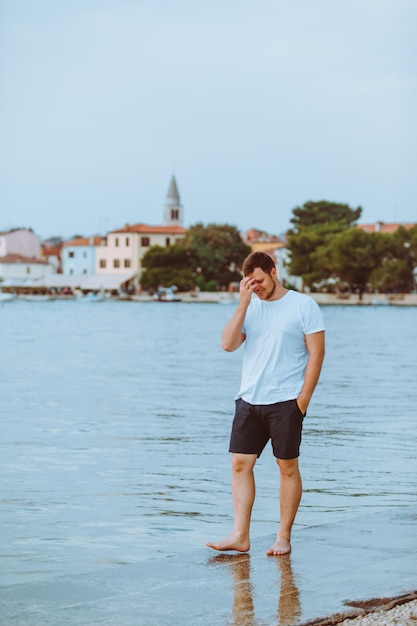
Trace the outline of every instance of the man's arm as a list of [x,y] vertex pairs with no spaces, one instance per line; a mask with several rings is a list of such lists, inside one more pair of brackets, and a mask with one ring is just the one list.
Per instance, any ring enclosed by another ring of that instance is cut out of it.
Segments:
[[316,333],[305,335],[305,339],[306,345],[309,355],[303,388],[297,400],[298,406],[303,413],[306,413],[310,401],[318,381],[320,374],[325,353],[325,343],[324,330]]
[[247,310],[250,303],[253,290],[253,279],[246,277],[240,282],[240,302],[234,314],[229,322],[224,329],[222,337],[222,346],[224,350],[231,352],[239,348],[244,341],[246,337],[243,332],[243,328]]

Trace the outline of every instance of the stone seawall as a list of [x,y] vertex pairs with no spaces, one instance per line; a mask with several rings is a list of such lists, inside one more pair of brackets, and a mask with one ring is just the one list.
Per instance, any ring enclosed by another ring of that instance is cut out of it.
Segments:
[[[355,294],[343,295],[320,293],[312,293],[311,296],[321,305],[380,305],[417,306],[417,294],[363,294],[362,299],[359,301],[359,296]],[[183,302],[208,302],[226,304],[237,304],[239,301],[239,293],[199,292],[197,295],[188,293],[184,294],[179,294]]]
[[417,294],[363,294],[361,300],[357,294],[343,295],[343,296],[335,294],[313,293],[312,296],[320,305],[333,305],[337,304],[348,305],[387,305],[410,306],[417,306]]

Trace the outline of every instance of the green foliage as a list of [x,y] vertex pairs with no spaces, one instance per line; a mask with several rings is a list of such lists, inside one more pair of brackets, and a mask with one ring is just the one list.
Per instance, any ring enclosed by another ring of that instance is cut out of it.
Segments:
[[142,273],[140,281],[141,285],[144,289],[156,289],[160,286],[167,286],[176,285],[180,291],[184,291],[192,289],[194,285],[194,273],[192,268],[189,264],[189,258],[186,252],[179,243],[174,245],[166,247],[154,246],[148,249],[142,259],[142,266],[147,269]]
[[396,259],[389,259],[381,266],[374,269],[371,274],[370,278],[370,282],[376,290],[383,293],[396,291],[403,292],[408,292],[412,286],[409,269],[406,262],[404,260]]
[[194,260],[199,273],[207,283],[214,280],[221,286],[226,286],[231,282],[240,280],[240,268],[244,259],[252,250],[244,243],[237,228],[227,224],[222,225],[212,224],[205,226],[200,222],[189,229],[182,243]]
[[205,290],[208,292],[214,292],[218,290],[219,285],[218,281],[214,280],[210,280],[206,283],[205,288]]
[[377,245],[378,238],[358,228],[348,228],[334,237],[327,247],[326,252],[329,266],[332,267],[334,274],[343,282],[348,283],[352,291],[364,292],[372,272],[378,264],[380,255]]
[[291,274],[301,276],[307,286],[314,290],[317,285],[331,278],[333,283],[339,282],[349,286],[350,290],[362,293],[369,288],[378,291],[410,291],[413,287],[413,270],[417,263],[417,227],[407,230],[401,226],[394,234],[368,233],[354,225],[362,213],[361,207],[352,210],[348,205],[322,201],[318,202],[307,202],[301,207],[297,207],[293,210],[292,229],[287,232],[291,258],[290,265]]
[[293,208],[293,217],[290,221],[295,226],[287,232],[290,254],[290,273],[295,276],[301,276],[308,287],[313,288],[314,284],[332,276],[334,272],[328,257],[327,247],[335,236],[351,226],[360,216],[362,211],[361,207],[352,210],[348,205],[321,200],[317,202],[308,201],[301,207]]
[[417,266],[417,226],[408,230],[401,226],[398,230],[391,234],[382,235],[377,233],[374,236],[378,237],[379,245],[379,264],[373,271],[370,277],[370,282],[375,289],[381,292],[410,292],[414,287],[413,269]]
[[322,200],[316,202],[310,201],[306,202],[302,207],[297,207],[293,209],[293,217],[290,221],[294,226],[293,232],[298,232],[303,229],[323,225],[338,224],[340,230],[351,225],[359,219],[363,208],[351,209],[349,205]]

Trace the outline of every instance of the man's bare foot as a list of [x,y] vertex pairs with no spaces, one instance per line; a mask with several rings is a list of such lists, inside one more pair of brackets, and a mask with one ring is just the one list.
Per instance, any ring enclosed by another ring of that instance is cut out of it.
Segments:
[[268,549],[267,554],[269,556],[279,556],[289,554],[291,553],[291,546],[290,541],[282,537],[278,536],[276,542]]
[[227,551],[231,550],[241,552],[245,552],[249,551],[250,547],[250,543],[249,539],[244,539],[240,538],[233,534],[223,540],[215,543],[211,542],[207,542],[206,545],[209,547],[219,551]]

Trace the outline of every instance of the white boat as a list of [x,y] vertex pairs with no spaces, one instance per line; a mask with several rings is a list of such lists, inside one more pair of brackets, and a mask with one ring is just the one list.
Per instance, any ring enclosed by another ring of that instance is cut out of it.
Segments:
[[92,292],[89,293],[85,295],[81,295],[76,298],[78,301],[87,302],[102,302],[105,298],[104,294]]
[[386,306],[390,305],[390,303],[389,301],[376,298],[374,298],[373,300],[372,298],[371,304],[375,306]]
[[16,298],[15,294],[4,292],[0,289],[0,302],[5,302],[14,300]]
[[21,297],[21,298],[27,301],[36,302],[41,302],[53,300],[55,299],[55,297],[49,294],[26,294],[22,296]]
[[181,298],[175,294],[176,289],[174,286],[167,288],[163,287],[159,288],[157,293],[153,297],[154,300],[160,302],[180,302]]
[[227,294],[222,294],[218,300],[218,304],[224,305],[237,304],[239,301],[239,296],[235,296],[233,293],[226,295]]

